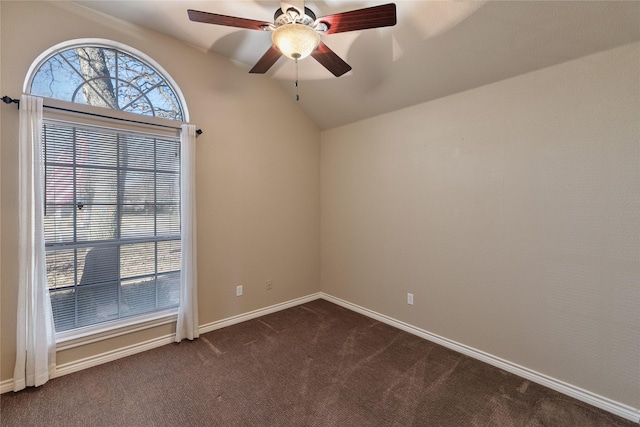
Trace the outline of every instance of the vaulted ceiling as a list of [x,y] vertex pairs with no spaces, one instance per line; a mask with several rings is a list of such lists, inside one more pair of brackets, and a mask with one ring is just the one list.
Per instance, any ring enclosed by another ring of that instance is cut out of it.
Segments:
[[[327,129],[491,83],[615,47],[640,40],[640,1],[417,1],[397,0],[397,26],[323,36],[323,41],[354,69],[338,79],[310,57],[299,62],[299,104],[321,129]],[[247,72],[271,45],[270,33],[190,22],[186,10],[192,9],[270,22],[280,5],[280,1],[141,1],[90,0],[74,2],[125,21],[160,32],[227,57],[238,65],[238,72]],[[388,3],[384,1],[354,1],[326,0],[304,2],[318,17]],[[275,79],[294,98],[295,64],[283,56],[264,76],[256,75],[252,77]]]

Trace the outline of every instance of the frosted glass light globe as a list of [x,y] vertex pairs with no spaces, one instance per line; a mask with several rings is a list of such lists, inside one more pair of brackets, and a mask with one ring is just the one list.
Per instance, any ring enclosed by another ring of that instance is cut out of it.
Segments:
[[320,41],[320,35],[312,28],[303,24],[289,23],[276,28],[273,32],[272,36],[272,40],[275,46],[287,57],[293,59],[301,59],[310,55],[312,51],[316,49]]

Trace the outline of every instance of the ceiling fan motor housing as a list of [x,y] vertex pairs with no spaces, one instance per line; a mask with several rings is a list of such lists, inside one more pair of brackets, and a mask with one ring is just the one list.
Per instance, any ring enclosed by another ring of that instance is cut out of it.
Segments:
[[286,24],[295,23],[306,25],[312,27],[316,20],[316,16],[309,8],[305,7],[304,10],[304,15],[300,15],[297,9],[293,8],[289,8],[285,14],[279,7],[276,11],[274,15],[274,23],[276,27]]

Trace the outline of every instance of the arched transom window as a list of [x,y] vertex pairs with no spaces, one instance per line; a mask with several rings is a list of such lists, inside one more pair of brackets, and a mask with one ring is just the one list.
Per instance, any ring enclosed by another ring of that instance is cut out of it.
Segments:
[[90,44],[83,44],[54,51],[43,60],[32,75],[28,92],[35,95],[83,104],[173,120],[185,121],[185,115],[177,92],[165,76],[158,69],[134,54],[112,47]]

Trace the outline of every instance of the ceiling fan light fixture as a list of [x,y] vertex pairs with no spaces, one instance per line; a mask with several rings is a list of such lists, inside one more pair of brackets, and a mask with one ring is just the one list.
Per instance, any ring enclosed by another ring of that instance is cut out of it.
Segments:
[[312,28],[306,25],[294,23],[280,25],[272,32],[272,39],[273,43],[280,51],[284,55],[292,59],[301,59],[310,55],[312,51],[316,49],[320,42],[320,35]]

